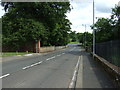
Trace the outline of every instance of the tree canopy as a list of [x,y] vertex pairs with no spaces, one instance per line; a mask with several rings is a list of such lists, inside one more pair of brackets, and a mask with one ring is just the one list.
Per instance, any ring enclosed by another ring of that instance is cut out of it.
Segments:
[[71,10],[69,2],[10,2],[12,3],[6,2],[2,2],[2,4],[1,4],[6,12],[6,14],[2,17],[3,43],[5,45],[13,45],[17,47],[15,48],[19,48],[19,46],[25,43],[30,42],[35,42],[40,39],[41,40],[41,44],[42,46],[46,46],[55,45],[55,46],[62,45],[66,45],[69,41],[69,36],[68,32],[70,31],[70,27],[71,23],[67,18],[66,20],[66,13],[70,11]]
[[94,27],[96,34],[96,41],[97,43],[102,42],[113,40],[118,40],[119,39],[120,41],[120,7],[118,6],[114,6],[116,7],[112,9],[112,14],[110,18],[99,18],[97,21],[92,27]]

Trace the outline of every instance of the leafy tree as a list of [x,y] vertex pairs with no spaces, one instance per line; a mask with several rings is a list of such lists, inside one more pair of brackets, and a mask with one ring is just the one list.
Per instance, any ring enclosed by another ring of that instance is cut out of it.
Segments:
[[[2,22],[3,26],[3,45],[7,45],[14,46],[16,48],[20,48],[20,46],[24,45],[26,43],[30,42],[32,43],[39,40],[40,39],[46,39],[47,31],[46,33],[45,28],[42,23],[35,21],[31,19],[27,19],[21,18],[15,19],[15,21],[10,22],[9,20],[9,23],[6,19],[5,21],[6,18],[4,16],[3,20],[3,24]],[[41,42],[43,46],[44,43],[45,42]]]
[[76,42],[77,40],[77,36],[76,31],[71,31],[69,35],[70,35],[70,38],[72,42]]
[[65,45],[67,44],[69,39],[68,34],[68,33],[70,30],[70,21],[67,19],[65,18],[67,17],[65,13],[69,12],[71,10],[69,2],[31,2],[10,2],[12,3],[6,2],[2,2],[2,5],[7,13],[3,16],[3,41],[5,45],[8,45],[10,43],[14,44],[17,48],[24,42],[26,42],[27,40],[31,40],[29,41],[34,42],[38,40],[39,39],[41,39],[41,42],[42,46],[55,45]]

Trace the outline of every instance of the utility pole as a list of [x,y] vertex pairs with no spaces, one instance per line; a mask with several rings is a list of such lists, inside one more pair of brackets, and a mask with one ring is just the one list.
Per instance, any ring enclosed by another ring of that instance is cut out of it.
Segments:
[[82,24],[83,27],[84,25],[85,29],[84,36],[85,34],[83,41],[84,39],[84,45],[86,48],[86,24]]
[[[94,59],[95,49],[95,31],[94,26],[93,27],[93,57]],[[93,25],[94,25],[94,0],[93,1]]]

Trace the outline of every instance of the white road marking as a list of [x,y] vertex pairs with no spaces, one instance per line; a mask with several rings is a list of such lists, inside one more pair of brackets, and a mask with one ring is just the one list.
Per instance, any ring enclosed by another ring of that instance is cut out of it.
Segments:
[[79,71],[78,75],[79,79],[78,77],[77,82],[76,88],[83,88],[83,56],[81,56],[79,69],[78,73]]
[[27,66],[21,69],[24,69],[22,70],[30,68],[30,66]]
[[21,69],[25,70],[23,69],[28,69],[29,68],[37,65],[42,63],[44,61],[39,61],[41,62],[38,62],[29,66],[27,66]]
[[47,61],[51,59],[52,58],[49,58],[45,60],[47,60]]
[[53,56],[53,57],[46,59],[47,61],[55,58],[57,56]]
[[27,55],[23,55],[26,56],[30,56],[34,54],[25,54]]
[[1,79],[10,75],[11,74],[6,74],[2,76],[0,76],[0,80]]
[[60,56],[62,55],[58,55],[56,56]]
[[66,53],[61,53],[64,54]]
[[57,56],[53,56],[53,57],[50,58],[52,59],[56,57]]
[[76,84],[75,86],[77,78],[77,77],[79,66],[80,57],[79,55],[78,61],[75,68],[75,71],[74,71],[72,79],[69,85],[69,88],[75,88]]

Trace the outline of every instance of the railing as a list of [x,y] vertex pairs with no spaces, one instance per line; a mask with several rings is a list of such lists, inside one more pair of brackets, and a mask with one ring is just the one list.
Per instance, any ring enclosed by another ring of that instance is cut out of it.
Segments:
[[120,40],[116,40],[114,41],[110,41],[101,43],[97,43],[95,46],[95,53],[99,56],[100,56],[105,59],[109,62],[115,65],[120,67]]

